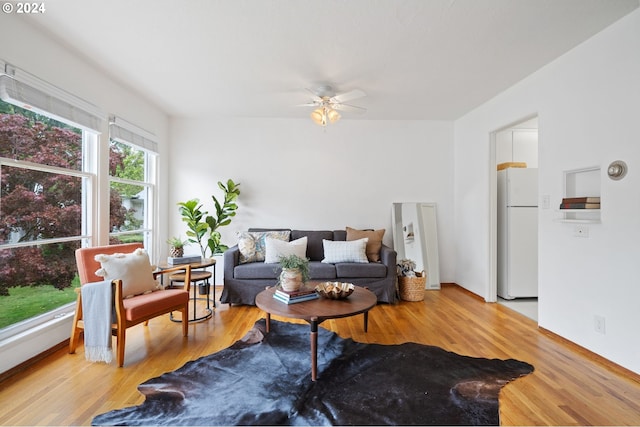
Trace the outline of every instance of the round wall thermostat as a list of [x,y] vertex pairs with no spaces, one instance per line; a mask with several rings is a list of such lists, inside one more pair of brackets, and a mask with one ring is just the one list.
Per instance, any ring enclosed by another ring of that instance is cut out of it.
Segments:
[[607,170],[608,176],[613,180],[620,180],[626,175],[627,171],[627,164],[623,161],[619,160],[611,163]]

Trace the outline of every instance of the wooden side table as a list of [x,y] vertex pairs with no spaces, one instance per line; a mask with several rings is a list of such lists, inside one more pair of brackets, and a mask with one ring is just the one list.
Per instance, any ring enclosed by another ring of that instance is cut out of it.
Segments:
[[[208,319],[213,315],[213,310],[216,306],[215,299],[215,270],[216,260],[213,258],[207,258],[197,262],[189,263],[192,269],[191,276],[191,284],[193,288],[193,296],[189,299],[193,301],[193,312],[188,322],[196,322]],[[185,274],[174,274],[169,277],[171,287],[175,281],[184,285]],[[196,304],[198,300],[206,301],[206,305],[205,314],[201,316],[197,316],[197,306]],[[205,297],[197,297],[198,286],[196,285],[200,282],[205,282],[205,288],[206,290]],[[176,266],[165,263],[159,263],[158,268],[164,269]],[[209,297],[209,287],[213,287],[213,308]],[[171,321],[179,322],[180,320],[175,318],[170,314]],[[213,274],[205,269],[212,266],[213,268]],[[211,285],[208,281],[213,277]]]

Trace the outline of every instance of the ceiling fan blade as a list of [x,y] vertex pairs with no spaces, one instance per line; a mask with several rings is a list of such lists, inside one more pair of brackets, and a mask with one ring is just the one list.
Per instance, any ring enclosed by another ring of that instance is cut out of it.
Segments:
[[362,114],[366,112],[368,110],[365,108],[351,105],[347,104],[332,104],[332,108],[336,110],[350,112]]
[[343,103],[348,101],[366,96],[365,92],[359,89],[356,89],[351,91],[336,95],[331,98],[331,102]]
[[306,88],[306,92],[307,90],[312,96],[313,102],[316,103],[320,103],[322,102],[322,98],[319,96],[312,90],[308,88]]
[[320,105],[320,103],[316,102],[312,102],[308,103],[295,105],[298,107],[315,107]]

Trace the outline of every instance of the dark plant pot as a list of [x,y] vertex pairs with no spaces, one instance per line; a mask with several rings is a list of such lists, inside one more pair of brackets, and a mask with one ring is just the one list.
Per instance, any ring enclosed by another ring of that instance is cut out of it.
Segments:
[[199,289],[198,288],[199,295],[208,295],[210,290],[210,285],[207,283],[202,283],[198,285]]

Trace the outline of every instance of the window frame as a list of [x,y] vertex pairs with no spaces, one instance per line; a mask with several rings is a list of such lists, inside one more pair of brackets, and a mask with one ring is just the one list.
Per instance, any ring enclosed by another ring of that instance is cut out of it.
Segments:
[[[20,161],[0,156],[0,168],[4,166],[82,178],[82,234],[75,236],[69,236],[57,238],[50,238],[18,243],[8,243],[0,244],[0,249],[9,249],[66,242],[79,241],[83,245],[92,240],[92,227],[96,204],[94,198],[97,176],[95,172],[96,159],[87,159],[85,153],[94,155],[97,151],[90,148],[98,142],[98,132],[90,131],[82,128],[82,170],[69,169],[26,161]],[[50,321],[67,316],[75,312],[75,300],[59,307],[0,329],[0,342],[39,327]]]
[[126,235],[142,233],[143,237],[143,244],[149,254],[150,259],[154,259],[154,250],[157,239],[158,215],[159,210],[157,193],[158,177],[157,171],[158,167],[158,145],[155,135],[115,115],[110,115],[109,120],[109,127],[108,144],[112,141],[129,146],[144,153],[144,181],[139,181],[112,176],[108,170],[108,187],[111,192],[111,183],[117,183],[141,186],[147,188],[147,203],[144,214],[144,225],[140,229],[115,232],[109,231],[109,238]]

